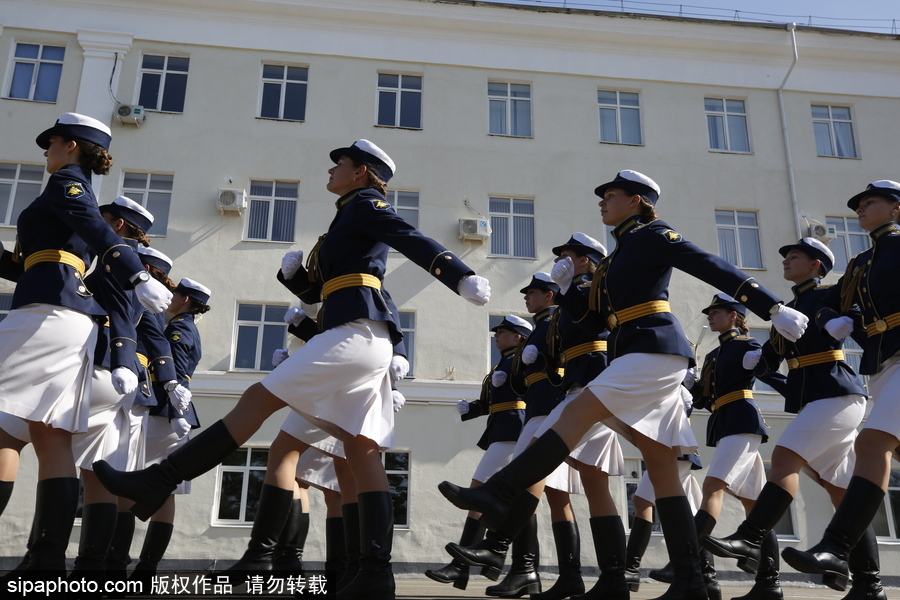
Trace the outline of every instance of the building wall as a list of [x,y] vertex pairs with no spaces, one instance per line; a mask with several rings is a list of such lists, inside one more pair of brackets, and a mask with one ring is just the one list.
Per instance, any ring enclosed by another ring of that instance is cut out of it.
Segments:
[[[57,103],[0,99],[0,163],[44,164],[31,139],[63,112],[78,110],[112,123],[116,166],[100,183],[100,202],[110,202],[120,191],[123,171],[174,174],[175,185],[167,236],[152,239],[155,246],[176,260],[173,277],[190,276],[213,289],[212,309],[199,324],[205,352],[192,386],[204,425],[226,413],[244,388],[263,375],[232,370],[237,302],[290,304],[294,298],[273,279],[285,250],[311,248],[330,222],[334,198],[324,190],[329,151],[364,136],[385,148],[399,165],[390,187],[420,192],[419,228],[445,245],[493,284],[492,302],[482,309],[463,302],[399,253],[390,254],[386,284],[400,308],[416,312],[416,378],[400,384],[409,402],[397,418],[398,448],[412,450],[410,528],[396,532],[394,555],[401,570],[444,561],[443,544],[457,536],[464,516],[448,506],[435,489],[439,480],[468,481],[476,463],[481,423],[458,424],[453,405],[458,398],[474,398],[489,361],[488,316],[525,311],[518,290],[533,272],[551,270],[551,248],[581,230],[607,242],[592,189],[626,167],[646,172],[662,185],[661,217],[699,246],[716,251],[715,208],[758,212],[764,269],[749,273],[785,298],[791,288],[780,278],[778,247],[799,237],[788,167],[790,155],[798,208],[822,222],[826,215],[852,216],[844,201],[869,181],[893,177],[898,129],[898,41],[886,35],[797,30],[798,61],[792,70],[792,36],[786,27],[411,0],[269,1],[74,1],[34,0],[28,3],[0,1],[0,59],[6,96],[16,42],[64,44],[66,53]],[[243,241],[245,215],[220,214],[215,205],[217,187],[249,188],[250,179],[299,181],[296,243]],[[248,529],[210,526],[216,474],[199,477],[190,496],[179,499],[178,532],[167,557],[207,563],[239,557]],[[464,203],[487,215],[491,195],[534,199],[537,259],[493,258],[487,244],[457,239],[458,219],[476,216]],[[138,101],[141,56],[146,53],[191,57],[184,114],[150,113],[139,128],[114,122],[112,93],[122,103]],[[305,122],[257,119],[262,63],[301,65],[310,69]],[[379,71],[423,76],[422,130],[375,127],[376,79]],[[488,135],[486,91],[488,80],[531,84],[533,138]],[[640,92],[643,146],[598,143],[597,89]],[[738,98],[746,103],[752,152],[745,154],[709,151],[703,98]],[[816,157],[810,104],[851,106],[859,159]],[[16,557],[27,535],[36,462],[26,450],[13,502],[0,521],[0,555]],[[690,338],[697,339],[705,322],[701,312],[714,290],[690,276],[675,272],[671,292],[674,310]],[[830,515],[823,494],[805,480],[794,508],[801,545],[818,537]],[[759,396],[775,441],[788,422],[777,396]],[[314,518],[307,557],[323,559],[322,520]],[[249,443],[265,447],[277,432],[281,416],[276,413]],[[729,532],[738,523],[739,506],[731,501],[716,532]],[[900,555],[884,542],[883,570],[896,573]],[[662,540],[655,537],[645,565],[663,563]],[[543,526],[542,543],[547,565],[554,545]],[[16,230],[0,226],[0,239],[10,248]],[[693,419],[698,439],[704,439],[705,418]],[[586,504],[574,500],[586,532]],[[778,87],[784,83],[784,123],[780,114]],[[313,512],[322,515],[320,495],[313,493]],[[700,355],[712,348],[715,336],[707,335]],[[590,544],[585,544],[585,564],[593,564]],[[750,325],[766,327],[757,316]]]

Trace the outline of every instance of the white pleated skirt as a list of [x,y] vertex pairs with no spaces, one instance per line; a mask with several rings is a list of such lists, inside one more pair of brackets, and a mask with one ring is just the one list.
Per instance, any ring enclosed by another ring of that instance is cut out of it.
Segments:
[[296,479],[313,487],[323,490],[341,492],[334,466],[334,458],[313,448],[309,448],[301,454],[297,464]]
[[[172,429],[169,419],[165,417],[148,415],[142,423],[143,437],[144,461],[143,468],[159,463],[177,449],[188,442],[191,436],[190,432],[180,439]],[[189,494],[191,489],[191,481],[184,481],[176,487],[172,494]]]
[[394,416],[390,382],[387,372],[393,352],[387,324],[366,319],[361,319],[321,332],[292,354],[261,382],[264,387],[312,423],[340,440],[346,434],[356,436],[361,435],[374,441],[383,449],[392,449],[394,444]]
[[319,451],[334,457],[345,458],[343,442],[324,431],[293,410],[288,413],[281,427],[281,431]]
[[[863,428],[888,432],[900,441],[900,351],[898,353],[884,361],[876,374],[869,377],[868,390],[874,404]],[[895,458],[900,460],[895,450]]]
[[95,366],[92,379],[90,408],[87,431],[73,435],[72,443],[76,466],[88,470],[93,470],[92,466],[95,461],[104,460],[118,470],[125,470],[128,465],[129,435],[129,415],[134,393],[120,396],[113,387],[110,369]]
[[31,439],[28,422],[19,417],[5,413],[0,413],[0,429],[12,437],[27,444],[31,443]]
[[736,434],[721,438],[716,446],[714,455],[707,468],[707,477],[713,477],[724,481],[727,485],[727,491],[740,498],[755,500],[766,483],[766,476],[763,462],[758,450],[763,436],[756,434]]
[[41,422],[69,432],[85,432],[88,425],[94,345],[97,325],[89,315],[67,308],[44,304],[31,304],[11,311],[0,324],[0,411],[30,421]]
[[[693,474],[692,466],[693,462],[678,460],[679,477],[686,496],[690,505],[692,513],[696,514],[700,507],[702,500],[702,491],[700,486]],[[655,505],[656,495],[647,471],[644,472],[634,493],[635,496],[643,499]]]
[[516,447],[516,442],[510,441],[492,443],[484,453],[472,477],[473,480],[483,483],[511,461]]

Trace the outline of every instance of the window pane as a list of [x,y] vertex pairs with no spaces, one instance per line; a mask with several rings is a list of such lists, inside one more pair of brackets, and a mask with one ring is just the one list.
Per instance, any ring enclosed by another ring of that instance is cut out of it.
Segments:
[[616,109],[600,108],[599,112],[600,120],[600,142],[614,143],[618,142],[616,115]]
[[[0,222],[8,223],[6,221],[7,210],[9,206],[9,202],[12,191],[12,184],[0,183]],[[11,218],[8,224],[13,224],[14,222]]]
[[265,305],[265,314],[264,321],[272,323],[270,322],[282,323],[284,315],[285,315],[289,307],[281,305]]
[[395,74],[382,74],[384,73],[378,75],[378,87],[384,87],[399,88],[399,75]]
[[534,205],[533,201],[529,200],[513,200],[513,213],[519,215],[534,215]]
[[257,181],[251,180],[250,185],[250,196],[259,196],[268,197],[272,196],[274,187],[274,182],[268,181]]
[[161,111],[166,112],[174,112],[178,113],[183,112],[186,92],[187,74],[177,74],[167,73],[162,102]]
[[407,332],[403,332],[407,355],[409,366],[408,376],[413,376],[415,367],[415,332],[411,331]]
[[762,268],[761,255],[758,234],[758,230],[741,228],[738,231],[741,249],[741,266],[745,268]]
[[850,235],[849,237],[851,256],[854,256],[865,250],[869,247],[869,239],[868,235],[863,236],[861,235]]
[[722,99],[715,99],[705,98],[704,101],[705,110],[712,112],[724,112],[724,107]]
[[388,91],[380,91],[378,99],[378,119],[377,124],[384,126],[396,126],[396,121],[395,117],[396,111],[397,93]]
[[250,448],[250,457],[249,466],[259,466],[264,467],[267,465],[268,453],[268,449],[262,448]]
[[411,128],[421,128],[421,93],[417,92],[404,92],[401,92],[401,103],[400,126]]
[[398,316],[399,317],[400,325],[402,329],[413,329],[415,326],[415,313],[407,312],[400,312]]
[[835,141],[837,149],[837,156],[842,157],[856,157],[855,144],[853,138],[852,125],[849,123],[835,122],[833,124],[835,136]]
[[621,92],[619,95],[619,104],[626,106],[631,106],[635,107],[639,106],[639,94],[633,93]]
[[287,79],[291,81],[306,82],[308,78],[308,69],[305,67],[287,67]]
[[408,524],[408,475],[390,474],[388,478],[394,509],[394,523],[400,525],[404,525]]
[[748,152],[750,151],[746,117],[742,116],[728,115],[728,127],[730,146],[729,150],[737,152]]
[[815,118],[826,119],[830,118],[830,115],[828,106],[816,105],[811,106],[812,112],[812,117]]
[[414,227],[418,229],[418,210],[413,210],[401,208],[396,208],[397,215],[402,218],[409,224]]
[[614,91],[602,91],[598,91],[598,104],[617,105],[617,93]]
[[832,118],[842,120],[850,120],[850,109],[846,107],[831,107]]
[[274,182],[275,190],[274,194],[275,198],[287,198],[294,199],[298,198],[298,187],[297,183],[289,182]]
[[306,96],[307,88],[306,84],[302,84],[288,83],[285,92],[285,105],[283,118],[289,120],[295,120],[300,121],[305,120]]
[[240,304],[238,310],[238,319],[244,321],[262,321],[262,312],[263,308],[262,305],[254,304]]
[[524,84],[510,84],[510,96],[514,98],[530,98],[530,85]]
[[281,85],[272,83],[263,83],[263,89],[260,116],[268,118],[280,118]]
[[161,74],[157,73],[142,73],[141,86],[138,103],[143,106],[153,110],[157,110],[158,104],[159,90],[161,79]]
[[510,212],[510,198],[502,198],[490,197],[489,200],[489,212]]
[[146,69],[151,69],[162,70],[165,65],[165,57],[157,55],[144,55],[142,63],[142,67]]
[[56,102],[62,68],[62,64],[48,63],[42,63],[39,69],[37,81],[34,96],[34,101]]
[[64,60],[65,51],[65,47],[46,46],[42,49],[41,56],[43,60],[61,61]]
[[171,199],[171,194],[167,192],[163,193],[157,192],[150,192],[147,196],[147,203],[146,207],[154,216],[154,222],[151,230],[153,235],[166,235]]
[[16,45],[15,57],[24,58],[37,59],[40,46],[35,44],[28,44],[20,43]]
[[164,190],[171,191],[173,188],[174,175],[166,175],[154,174],[149,176],[149,188],[152,190]]
[[9,98],[28,99],[29,97],[35,65],[30,63],[16,63],[9,92]]
[[738,265],[738,261],[735,234],[734,230],[730,229],[718,229],[717,232],[719,251],[719,255],[725,260],[733,265]]
[[514,228],[514,256],[521,257],[535,257],[534,226],[534,219],[530,217],[519,217],[517,216],[513,218]]
[[508,95],[508,84],[504,83],[494,82],[488,82],[488,94],[492,96],[504,96],[504,97]]
[[492,234],[490,238],[491,242],[491,254],[505,255],[509,253],[509,236],[508,227],[509,219],[504,217],[491,216],[491,222]]
[[[242,325],[238,327],[238,332],[235,356],[235,368],[246,369],[256,369],[257,343],[258,327]],[[271,352],[269,358],[271,361]]]
[[401,207],[418,207],[419,203],[419,196],[417,192],[396,191],[396,206]]
[[187,72],[189,65],[189,58],[185,57],[168,57],[168,61],[167,70],[172,71]]
[[726,149],[725,141],[724,122],[723,118],[721,116],[707,115],[708,128],[709,144],[710,148],[715,149]]
[[267,235],[268,224],[269,202],[267,201],[251,200],[248,221],[248,238],[257,239],[266,239]]
[[402,78],[402,86],[404,89],[417,90],[422,90],[422,77],[418,76],[404,75]]
[[640,110],[624,108],[620,109],[621,125],[621,143],[641,145],[642,143],[640,124]]
[[265,475],[265,470],[257,469],[249,470],[248,478],[246,510],[244,517],[245,521],[250,522],[254,521],[259,507],[259,498]]
[[125,172],[123,180],[123,187],[128,188],[143,188],[147,186],[148,177],[146,174],[130,173]]
[[512,113],[511,117],[513,128],[512,135],[527,137],[531,137],[530,102],[517,100],[511,100]]
[[285,347],[286,343],[286,333],[287,329],[285,325],[263,325],[263,341],[260,358],[260,370],[272,370],[274,367],[271,360],[275,350]]
[[263,77],[269,79],[283,79],[285,67],[282,65],[263,65]]
[[238,472],[223,472],[220,487],[219,509],[218,514],[218,519],[231,519],[235,520],[240,519],[240,512],[243,481],[243,474]]
[[409,458],[410,454],[406,452],[385,452],[385,470],[389,470],[409,471]]
[[726,100],[726,108],[727,112],[732,113],[745,113],[745,109],[744,102],[739,100]]
[[734,213],[730,211],[715,210],[715,218],[716,224],[729,225],[735,225],[735,220]]
[[748,226],[755,227],[757,224],[757,217],[756,213],[752,212],[736,212],[737,220],[737,224],[740,226]]
[[272,230],[272,241],[294,242],[294,229],[296,206],[296,201],[290,200],[275,200]]
[[245,448],[239,448],[230,454],[221,464],[225,466],[246,466],[247,462],[248,450]]
[[833,156],[833,152],[831,143],[830,128],[829,123],[813,122],[814,128],[817,155],[822,156]]
[[506,102],[497,100],[489,100],[489,118],[490,122],[489,127],[490,134],[504,135],[507,133],[506,126]]

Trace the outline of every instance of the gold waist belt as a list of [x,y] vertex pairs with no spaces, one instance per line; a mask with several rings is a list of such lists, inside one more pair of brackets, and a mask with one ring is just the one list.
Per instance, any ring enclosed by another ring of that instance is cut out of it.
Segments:
[[377,277],[372,275],[360,273],[353,273],[334,278],[324,283],[322,289],[322,299],[325,299],[332,293],[339,290],[352,287],[369,287],[381,290],[382,285],[381,280]]
[[524,410],[526,407],[526,402],[519,400],[517,401],[510,401],[492,405],[491,404],[490,411],[491,414],[498,412],[512,410]]
[[867,334],[868,337],[873,337],[893,328],[900,327],[900,312],[898,312],[881,319],[877,320],[866,326]]
[[76,255],[66,251],[48,249],[50,250],[43,250],[30,254],[25,260],[24,270],[28,270],[37,263],[48,262],[52,262],[66,264],[74,268],[83,276],[86,270],[85,262]]
[[747,399],[752,400],[753,398],[751,390],[741,389],[726,394],[717,398],[714,403],[713,411],[720,409],[723,406],[732,402],[743,399]]
[[[530,386],[537,382],[541,381],[548,378],[548,374],[545,372],[540,372],[538,373],[534,373],[526,376],[525,380],[527,386]],[[560,377],[564,376],[565,371],[563,368],[559,368],[555,371]]]
[[602,351],[603,352],[607,351],[607,340],[597,340],[599,341],[586,342],[567,349],[562,351],[560,355],[560,360],[565,362],[589,353],[592,352]]
[[792,358],[787,360],[788,368],[792,370],[818,364],[840,361],[845,360],[844,353],[840,350],[831,350]]
[[619,325],[638,318],[654,314],[671,312],[670,302],[662,300],[648,302],[615,312],[608,317],[607,322],[610,330]]

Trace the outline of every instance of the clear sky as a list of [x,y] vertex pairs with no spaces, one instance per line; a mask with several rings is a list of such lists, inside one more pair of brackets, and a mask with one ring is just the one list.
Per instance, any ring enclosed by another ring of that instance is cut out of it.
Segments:
[[681,3],[674,0],[493,0],[513,3],[600,10],[621,11],[623,4],[625,12],[664,14],[668,15],[733,20],[737,13],[739,20],[777,22],[795,22],[799,24],[871,31],[888,34],[895,33],[900,34],[900,2],[892,0],[691,0]]

